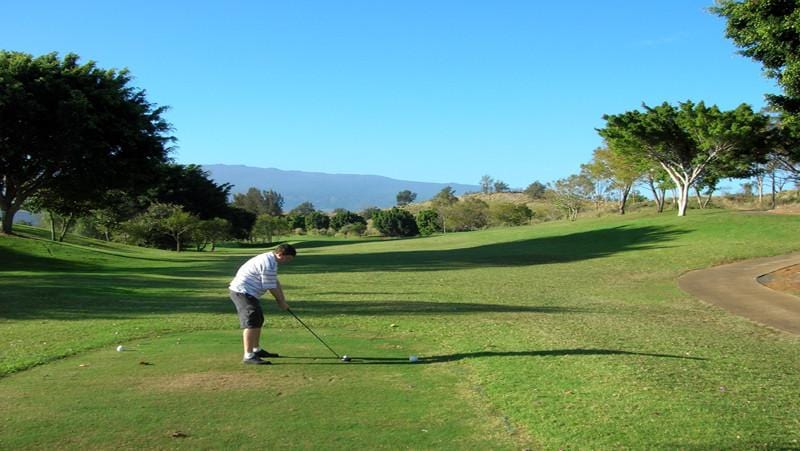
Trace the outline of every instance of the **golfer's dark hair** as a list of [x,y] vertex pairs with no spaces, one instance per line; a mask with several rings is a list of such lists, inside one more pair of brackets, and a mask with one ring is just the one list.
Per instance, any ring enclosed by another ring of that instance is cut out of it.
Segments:
[[288,244],[282,244],[277,246],[273,251],[277,254],[289,256],[296,256],[297,253],[295,248],[292,245]]

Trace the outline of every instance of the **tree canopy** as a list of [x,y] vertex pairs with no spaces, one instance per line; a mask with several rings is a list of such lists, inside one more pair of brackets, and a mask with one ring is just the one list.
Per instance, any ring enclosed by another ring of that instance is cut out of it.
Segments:
[[533,181],[523,192],[533,199],[540,199],[544,198],[545,194],[547,188],[546,185],[538,181]]
[[159,202],[181,205],[186,211],[196,215],[201,219],[226,218],[230,217],[228,199],[231,185],[226,183],[219,185],[209,178],[209,174],[197,165],[165,164],[158,171],[158,180],[150,190],[150,197]]
[[0,209],[3,215],[2,233],[12,233],[13,217],[27,199],[46,190],[73,194],[88,202],[104,195],[107,190],[116,188],[143,189],[152,178],[155,168],[167,160],[170,126],[161,116],[166,109],[147,102],[144,91],[130,86],[131,76],[127,70],[101,69],[92,61],[80,65],[78,55],[70,53],[62,59],[55,53],[37,57],[21,52],[0,51]]
[[451,186],[447,186],[444,188],[431,199],[432,203],[435,208],[438,208],[451,205],[454,203],[458,202],[458,198],[455,194],[455,190]]
[[409,204],[413,202],[416,198],[417,194],[409,190],[404,190],[397,193],[396,199],[396,204],[399,206],[404,206]]
[[260,190],[255,187],[250,187],[246,193],[238,193],[234,195],[233,204],[238,207],[251,212],[257,215],[264,214],[275,216],[279,216],[283,214],[284,197],[281,194],[273,190]]
[[785,95],[771,95],[767,96],[771,102],[782,110],[795,116],[795,120],[800,120],[800,64],[800,3],[796,0],[719,0],[717,6],[710,8],[714,13],[727,19],[726,36],[742,49],[740,53],[763,64],[766,76],[775,79]]
[[609,188],[617,190],[618,194],[618,213],[625,214],[626,201],[634,185],[644,174],[648,167],[646,161],[634,153],[630,153],[623,150],[616,151],[612,148],[606,147],[597,148],[593,153],[593,158],[587,167],[591,167],[596,175],[605,179],[610,183]]
[[336,231],[338,231],[344,227],[351,224],[361,224],[366,225],[367,221],[364,217],[355,213],[351,212],[347,210],[341,210],[343,211],[338,211],[331,217],[329,226]]
[[719,174],[734,174],[765,156],[770,145],[771,133],[768,127],[769,121],[766,115],[753,112],[749,105],[743,104],[733,110],[723,112],[716,105],[709,107],[702,102],[695,104],[690,100],[674,106],[665,102],[657,107],[643,106],[644,111],[635,110],[615,115],[603,115],[607,127],[597,130],[611,147],[631,157],[644,157],[659,163],[679,188],[678,216],[685,215],[689,189],[713,164]]

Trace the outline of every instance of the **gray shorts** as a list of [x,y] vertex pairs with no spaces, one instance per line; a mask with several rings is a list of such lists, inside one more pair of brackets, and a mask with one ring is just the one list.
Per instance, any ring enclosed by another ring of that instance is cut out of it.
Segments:
[[262,307],[259,299],[249,294],[235,292],[230,290],[230,297],[234,304],[237,310],[240,322],[241,329],[262,328],[264,321],[264,316]]

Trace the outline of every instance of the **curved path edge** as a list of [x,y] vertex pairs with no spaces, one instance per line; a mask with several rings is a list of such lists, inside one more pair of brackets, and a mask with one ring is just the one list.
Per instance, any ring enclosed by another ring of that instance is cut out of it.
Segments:
[[708,303],[721,307],[730,312],[771,327],[795,334],[800,334],[800,297],[795,296],[768,288],[757,281],[758,277],[788,266],[800,264],[800,251],[780,256],[753,259],[685,273],[678,280],[678,286],[684,291]]

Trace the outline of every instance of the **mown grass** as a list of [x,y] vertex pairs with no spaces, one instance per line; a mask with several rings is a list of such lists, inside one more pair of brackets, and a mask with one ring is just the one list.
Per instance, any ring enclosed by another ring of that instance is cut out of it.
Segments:
[[[373,241],[309,239],[298,242],[300,256],[280,273],[292,309],[340,350],[362,359],[349,365],[322,359],[287,358],[255,374],[240,365],[237,323],[224,288],[239,264],[260,250],[227,248],[215,253],[173,253],[85,241],[60,244],[29,238],[0,238],[0,327],[2,331],[0,401],[4,405],[0,447],[37,448],[44,444],[73,448],[148,447],[224,448],[234,446],[298,448],[605,449],[739,449],[800,447],[800,340],[709,306],[678,290],[675,280],[683,271],[800,249],[799,217],[718,211],[694,212],[688,218],[643,214],[403,240]],[[292,319],[270,306],[266,343],[299,356],[325,357],[326,350]],[[117,343],[142,343],[136,354],[112,352]],[[186,381],[182,391],[158,389],[169,378]],[[216,375],[242,390],[209,386]],[[34,387],[44,384],[60,388],[38,396]],[[406,359],[410,353],[422,356],[420,364],[408,365]],[[188,438],[169,437],[170,429],[185,430]],[[113,420],[97,423],[100,412],[112,412]],[[153,360],[154,365],[138,365],[139,359]],[[337,381],[322,385],[319,378]]]

